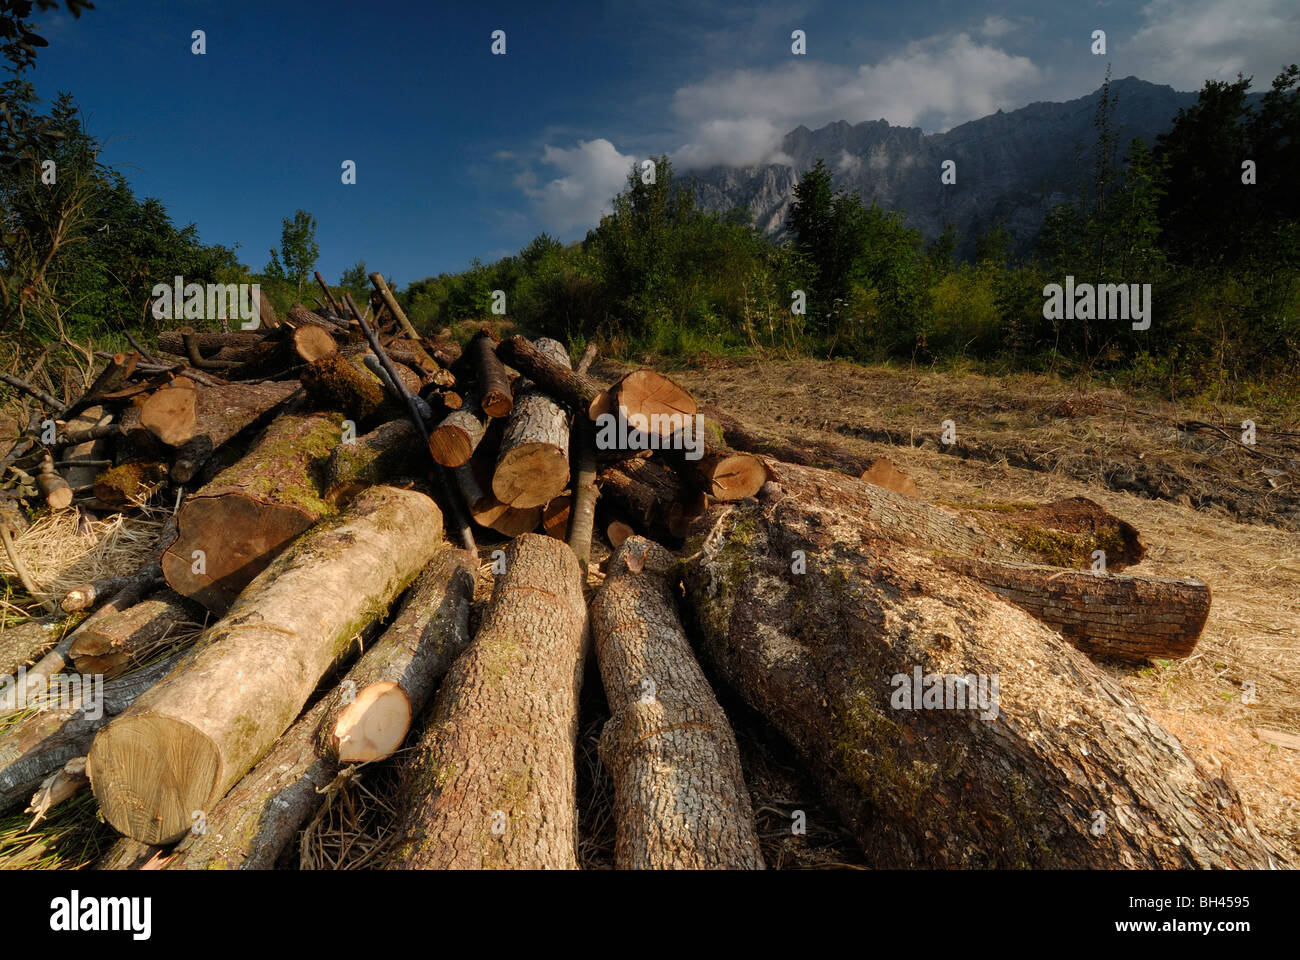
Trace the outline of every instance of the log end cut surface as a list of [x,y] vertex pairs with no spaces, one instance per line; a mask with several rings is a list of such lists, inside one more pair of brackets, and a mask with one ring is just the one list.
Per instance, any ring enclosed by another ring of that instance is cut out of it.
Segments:
[[369,685],[358,693],[356,700],[341,713],[334,727],[333,736],[340,763],[363,763],[389,756],[400,747],[410,727],[412,714],[409,698],[397,682],[385,681]]

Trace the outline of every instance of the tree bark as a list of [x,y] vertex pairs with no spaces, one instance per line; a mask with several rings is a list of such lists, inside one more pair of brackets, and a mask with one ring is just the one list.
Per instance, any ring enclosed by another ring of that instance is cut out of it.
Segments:
[[1186,657],[1193,651],[1207,619],[1211,603],[1210,588],[1194,579],[1169,579],[1093,573],[1045,566],[999,562],[969,558],[940,557],[942,564],[974,579],[1059,632],[1084,653],[1135,662]]
[[133,606],[100,619],[79,631],[69,650],[69,657],[76,671],[84,675],[101,674],[106,680],[115,678],[133,667],[142,665],[159,652],[179,642],[182,637],[196,639],[201,628],[202,612],[170,590],[163,590]]
[[345,504],[368,486],[390,482],[402,476],[420,477],[427,474],[427,458],[419,432],[407,417],[390,421],[349,442],[341,442],[330,455],[324,467],[322,486],[326,500],[335,505]]
[[[517,508],[541,507],[556,497],[567,487],[569,478],[569,426],[565,410],[555,402],[535,383],[523,379],[516,384],[516,398],[513,411],[507,421],[492,479],[493,494],[501,502]],[[566,349],[554,339],[542,338],[535,345],[539,352],[546,354],[558,365],[567,366],[569,362]]]
[[336,776],[342,764],[379,758],[355,758],[345,749],[341,758],[331,744],[339,724],[361,719],[361,727],[351,725],[354,735],[363,728],[396,749],[406,733],[386,724],[374,726],[375,714],[398,699],[394,691],[404,693],[407,719],[420,713],[436,681],[469,643],[468,613],[473,590],[475,558],[466,552],[449,547],[441,552],[414,582],[395,621],[350,670],[339,685],[303,715],[276,742],[273,748],[207,815],[203,834],[191,832],[166,864],[167,869],[271,869],[324,800],[322,793]]
[[341,429],[333,417],[288,415],[276,419],[249,453],[184,502],[177,514],[178,535],[163,555],[162,568],[169,585],[180,594],[198,601],[219,616],[241,591],[288,543],[332,510],[320,490],[320,468],[340,442]]
[[215,451],[246,429],[259,426],[300,392],[300,385],[291,381],[223,385],[203,388],[197,392],[196,424],[194,435],[175,455],[170,472],[171,480],[178,485],[189,483]]
[[513,367],[535,383],[547,394],[563,403],[575,412],[586,411],[602,392],[602,387],[594,380],[570,369],[565,353],[565,362],[561,362],[539,349],[522,336],[514,336],[500,342],[496,352],[503,362]]
[[706,442],[705,436],[701,436],[696,450],[703,455],[695,459],[690,458],[694,452],[677,443],[671,443],[654,454],[673,466],[676,471],[695,488],[716,501],[731,502],[755,496],[767,478],[767,471],[761,460],[752,454],[739,452],[726,447]]
[[304,364],[309,364],[337,352],[337,344],[326,328],[312,324],[305,324],[297,327],[283,327],[260,344],[256,355],[232,368],[227,376],[230,380],[250,380],[271,378]]
[[492,418],[502,418],[511,414],[514,404],[510,383],[501,360],[497,357],[495,341],[487,331],[480,331],[471,342],[467,350],[475,370],[481,407]]
[[668,573],[677,559],[665,549],[638,536],[625,540],[608,562],[606,578],[590,604],[591,630],[610,714],[599,741],[599,755],[613,780],[616,829],[615,864],[618,869],[760,869],[764,866],[734,734],[694,656],[680,621]]
[[[246,347],[260,342],[266,337],[266,331],[239,330],[226,333],[216,332],[204,332],[194,333],[193,337],[201,354],[205,357],[213,356],[224,347],[233,346]],[[160,351],[180,357],[186,356],[186,351],[181,330],[165,330],[159,332],[157,340]]]
[[385,404],[385,394],[380,380],[362,366],[355,365],[341,353],[335,352],[322,357],[308,364],[300,376],[301,383],[317,409],[337,411],[360,424],[369,420]]
[[452,666],[436,697],[434,713],[413,754],[407,801],[409,839],[393,855],[392,866],[423,869],[546,868],[576,869],[575,757],[578,697],[583,675],[586,617],[580,572],[572,552],[562,541],[528,533],[507,544],[505,573],[497,577],[492,597],[472,644]]
[[723,679],[791,741],[874,867],[1262,868],[1272,852],[1250,825],[1237,793],[1190,758],[1176,739],[1152,720],[1130,694],[1056,633],[982,587],[930,559],[869,536],[855,506],[821,499],[826,491],[788,486],[781,492],[723,510],[698,553],[686,562],[687,595],[698,621],[701,648]]
[[194,810],[210,810],[293,722],[323,676],[343,657],[357,632],[382,612],[433,557],[442,538],[442,519],[434,502],[423,494],[377,486],[358,497],[343,514],[309,532],[265,569],[230,608],[228,615],[207,632],[191,658],[98,735],[88,757],[91,783],[105,817],[119,832],[145,842],[171,842],[188,830]]
[[690,491],[674,471],[652,459],[634,459],[603,469],[599,475],[601,495],[604,505],[651,539],[676,543],[688,534],[692,522],[705,511],[704,496],[697,491]]
[[[573,416],[572,440],[575,451],[576,468],[573,480],[573,491],[568,516],[567,541],[577,557],[586,582],[588,576],[595,519],[595,508],[598,497],[595,428],[589,417],[580,413]],[[594,345],[590,345],[584,359],[594,356]]]
[[0,678],[12,675],[21,667],[33,663],[48,650],[57,645],[62,638],[69,625],[64,617],[34,619],[0,631]]

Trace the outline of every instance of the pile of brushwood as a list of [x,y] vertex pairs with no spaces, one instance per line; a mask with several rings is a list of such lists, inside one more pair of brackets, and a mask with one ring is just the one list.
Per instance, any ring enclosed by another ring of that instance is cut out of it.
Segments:
[[[1204,583],[1120,574],[1144,555],[1137,531],[1089,500],[947,507],[919,500],[905,475],[832,445],[777,439],[696,400],[669,378],[648,368],[602,383],[555,341],[478,334],[463,351],[448,337],[419,337],[377,274],[377,312],[334,299],[277,317],[263,304],[257,330],[164,331],[155,349],[111,356],[85,394],[66,403],[12,375],[6,379],[41,403],[27,435],[3,457],[3,496],[36,509],[126,511],[152,500],[172,515],[150,562],[129,576],[73,588],[49,615],[0,636],[0,806],[44,810],[86,788],[121,839],[101,867],[246,868],[274,866],[345,771],[404,751],[399,836],[385,862],[394,868],[576,867],[575,746],[585,658],[595,656],[609,711],[599,755],[613,782],[617,867],[762,868],[764,864],[735,737],[713,688],[723,684],[777,729],[874,867],[1260,867],[1275,856],[1247,819],[1235,788],[1199,764],[1093,660],[1186,657],[1203,629],[1211,599]],[[175,623],[207,620],[190,644],[156,655]],[[470,616],[477,577],[491,569],[490,597]]]

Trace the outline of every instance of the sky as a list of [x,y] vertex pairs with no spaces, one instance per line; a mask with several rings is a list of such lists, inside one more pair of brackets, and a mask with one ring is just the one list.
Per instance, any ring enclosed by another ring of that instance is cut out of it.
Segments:
[[[91,132],[107,144],[101,158],[127,175],[138,195],[159,197],[178,224],[196,223],[203,241],[235,247],[242,261],[260,271],[279,240],[282,219],[301,207],[317,217],[321,272],[331,281],[359,259],[400,284],[515,253],[543,230],[566,241],[582,238],[608,208],[634,162],[666,152],[677,168],[781,162],[781,137],[795,127],[882,119],[934,133],[1003,109],[1082,96],[1098,88],[1106,70],[1190,91],[1244,72],[1260,90],[1300,51],[1300,4],[1292,0],[1027,0],[1023,2],[776,2],[461,3],[100,0],[77,20],[63,11],[35,17],[48,41],[30,78],[45,100],[72,92]],[[1092,54],[1094,30],[1106,31],[1106,56]],[[355,184],[342,183],[344,161],[355,162]],[[792,52],[794,30],[803,30],[806,53]],[[505,54],[493,54],[493,32],[505,33]],[[193,53],[195,30],[204,31],[205,54]]]

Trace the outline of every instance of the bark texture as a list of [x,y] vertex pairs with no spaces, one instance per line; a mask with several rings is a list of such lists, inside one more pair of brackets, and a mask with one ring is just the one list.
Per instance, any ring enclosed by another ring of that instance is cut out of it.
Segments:
[[733,732],[693,654],[680,621],[668,574],[676,558],[663,548],[638,536],[626,540],[608,561],[606,579],[594,597],[590,609],[592,636],[611,716],[600,736],[599,753],[613,780],[616,828],[615,864],[619,869],[762,869],[764,865]]
[[700,550],[686,564],[687,595],[697,617],[702,651],[729,685],[788,737],[875,867],[1257,868],[1269,865],[1272,850],[1250,825],[1236,790],[1201,767],[1123,688],[1050,629],[981,586],[930,559],[876,539],[857,511],[816,491],[787,488],[771,497],[723,509]]
[[481,625],[471,645],[453,665],[437,693],[434,713],[413,754],[408,801],[408,839],[393,856],[394,867],[435,869],[536,868],[576,869],[575,756],[578,696],[583,674],[586,614],[577,560],[565,543],[542,535],[524,534],[505,547],[506,571],[499,575]]
[[[543,506],[563,492],[569,481],[569,428],[566,412],[538,385],[526,379],[516,383],[515,403],[505,428],[492,480],[493,495],[501,502],[520,509]],[[567,366],[569,362],[566,349],[555,340],[541,338],[534,346],[560,366]]]
[[378,486],[357,497],[343,514],[316,527],[267,567],[202,639],[193,657],[97,736],[89,760],[90,779],[104,816],[121,833],[146,842],[170,842],[188,830],[195,810],[209,810],[293,722],[323,676],[346,652],[356,634],[381,613],[431,559],[441,540],[441,515],[432,500],[417,492]]

